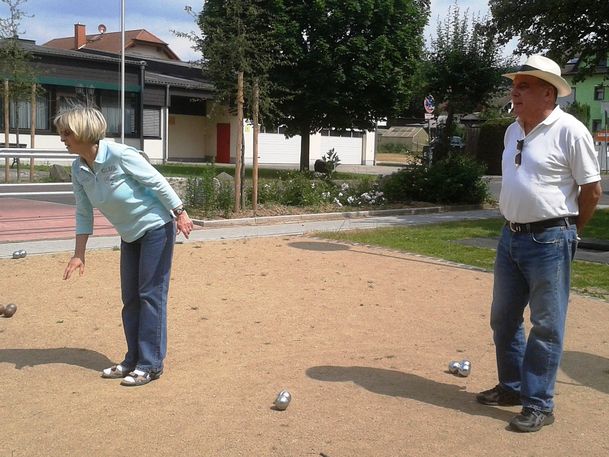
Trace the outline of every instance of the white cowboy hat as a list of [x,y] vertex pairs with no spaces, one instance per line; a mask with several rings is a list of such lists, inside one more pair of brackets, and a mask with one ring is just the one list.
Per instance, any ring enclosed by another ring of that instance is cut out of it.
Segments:
[[518,75],[528,75],[536,77],[545,81],[557,88],[559,98],[571,94],[571,86],[565,79],[561,77],[561,70],[558,64],[546,57],[539,55],[531,55],[526,61],[518,70],[518,72],[503,74],[503,76],[513,80]]

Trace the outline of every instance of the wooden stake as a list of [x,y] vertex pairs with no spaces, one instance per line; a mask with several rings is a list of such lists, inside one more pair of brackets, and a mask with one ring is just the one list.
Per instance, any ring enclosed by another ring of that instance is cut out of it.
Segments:
[[[8,148],[10,147],[10,125],[9,118],[10,114],[9,105],[9,81],[5,79],[4,84],[4,121],[5,143],[5,147]],[[5,159],[5,183],[9,183],[9,176],[10,160],[7,156]]]
[[[31,101],[31,141],[30,148],[35,148],[35,142],[36,120],[36,101],[37,103],[36,94],[36,83],[32,84]],[[29,174],[30,182],[33,182],[34,178],[35,159],[32,157],[30,160],[30,165]]]
[[253,87],[253,158],[252,181],[252,204],[254,217],[256,216],[258,193],[258,154],[259,120],[258,118],[259,114],[259,88],[258,81],[256,80]]
[[239,71],[237,79],[237,141],[235,155],[235,174],[234,178],[235,188],[235,211],[240,211],[241,207],[241,169],[242,165],[241,160],[241,152],[243,141],[243,106],[244,102],[243,89],[243,71]]

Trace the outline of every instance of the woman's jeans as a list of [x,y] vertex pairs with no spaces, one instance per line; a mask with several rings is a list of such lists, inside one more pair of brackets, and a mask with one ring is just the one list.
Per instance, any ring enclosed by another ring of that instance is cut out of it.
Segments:
[[[553,410],[554,385],[562,354],[564,334],[569,295],[571,268],[577,245],[576,225],[565,227],[552,227],[536,233],[514,233],[507,226],[503,228],[497,251],[494,273],[493,300],[491,310],[491,322],[496,350],[499,384],[506,388],[520,393],[524,406],[540,411],[548,412]],[[523,313],[528,303],[530,308],[531,328],[526,340]]]
[[123,325],[127,343],[127,352],[122,365],[130,369],[135,368],[144,371],[157,373],[162,371],[167,345],[167,300],[173,251],[176,235],[175,221],[170,221],[162,227],[149,231],[139,239],[130,243],[122,241],[120,267],[123,308],[122,313]]

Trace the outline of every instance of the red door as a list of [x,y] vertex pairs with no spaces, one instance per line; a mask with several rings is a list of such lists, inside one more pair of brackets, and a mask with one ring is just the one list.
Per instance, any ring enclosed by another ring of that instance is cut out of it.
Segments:
[[230,124],[226,123],[217,123],[217,144],[216,163],[230,163]]

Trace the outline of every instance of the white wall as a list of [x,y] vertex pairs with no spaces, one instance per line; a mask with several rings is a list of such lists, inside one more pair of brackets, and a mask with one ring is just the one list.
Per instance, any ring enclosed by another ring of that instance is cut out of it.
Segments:
[[[355,138],[324,136],[318,133],[310,137],[310,166],[312,167],[317,159],[321,159],[330,149],[334,148],[340,159],[340,164],[370,165],[374,164],[374,132],[366,132],[362,138]],[[300,145],[301,137],[297,135],[287,139],[283,134],[261,133],[259,137],[259,164],[283,164],[298,165],[300,161]],[[245,152],[245,164],[250,166],[253,162],[253,127],[248,124],[244,130]],[[232,149],[230,154],[235,155]]]

